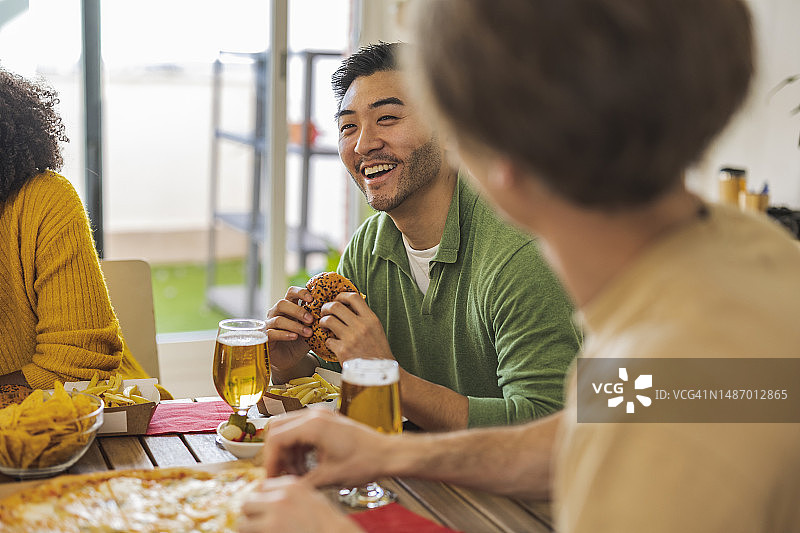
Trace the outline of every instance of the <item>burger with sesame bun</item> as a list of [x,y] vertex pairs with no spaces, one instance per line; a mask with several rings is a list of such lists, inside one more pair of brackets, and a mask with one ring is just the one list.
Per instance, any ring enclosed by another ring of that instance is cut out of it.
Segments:
[[324,304],[334,300],[341,292],[359,292],[355,285],[347,278],[335,272],[323,272],[314,276],[307,282],[306,287],[314,298],[312,302],[302,302],[301,306],[313,315],[313,321],[311,325],[312,335],[307,341],[314,353],[326,361],[337,362],[337,356],[326,345],[325,341],[333,336],[330,330],[320,326],[319,322],[321,318],[321,309]]

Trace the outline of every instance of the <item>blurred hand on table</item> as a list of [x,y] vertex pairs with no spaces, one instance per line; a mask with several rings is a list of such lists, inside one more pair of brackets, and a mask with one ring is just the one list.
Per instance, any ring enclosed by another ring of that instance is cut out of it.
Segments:
[[358,526],[344,515],[328,498],[302,479],[292,476],[285,476],[265,481],[258,491],[252,494],[244,504],[239,524],[239,533],[260,533],[281,531],[281,533],[300,532],[310,532],[352,533],[362,531]]
[[[312,410],[277,417],[270,423],[264,449],[264,464],[269,478],[289,474],[301,476],[308,484],[318,487],[337,484],[357,486],[386,474],[391,455],[392,443],[396,436],[382,434],[367,426],[340,415],[324,410]],[[316,465],[310,469],[307,458],[312,450],[316,455]]]

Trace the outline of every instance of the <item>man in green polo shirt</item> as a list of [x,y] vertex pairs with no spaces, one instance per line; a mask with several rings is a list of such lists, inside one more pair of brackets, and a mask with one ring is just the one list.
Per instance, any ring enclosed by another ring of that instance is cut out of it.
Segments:
[[[409,98],[395,60],[399,45],[382,43],[363,48],[345,60],[332,79],[339,106],[337,114],[340,158],[371,206],[379,212],[361,225],[345,250],[338,268],[367,298],[351,292],[324,306],[322,324],[336,335],[326,343],[342,362],[353,357],[394,358],[401,366],[400,386],[403,414],[426,431],[518,423],[548,414],[562,408],[564,375],[578,348],[579,336],[571,322],[572,305],[532,239],[505,223],[468,187],[448,161],[445,148]],[[273,383],[310,374],[321,362],[308,351],[311,318],[296,302],[312,300],[306,288],[294,287],[267,313]]]

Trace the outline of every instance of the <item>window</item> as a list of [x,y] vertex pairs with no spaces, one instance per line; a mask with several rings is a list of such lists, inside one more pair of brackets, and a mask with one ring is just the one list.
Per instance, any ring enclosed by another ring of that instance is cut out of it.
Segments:
[[[220,2],[213,0],[118,0],[101,2],[101,44],[103,60],[103,177],[105,254],[106,258],[141,257],[151,262],[158,333],[213,329],[226,312],[207,306],[205,293],[210,217],[210,191],[212,64],[221,50],[256,52],[265,50],[269,44],[270,0]],[[3,67],[29,77],[41,76],[60,93],[60,108],[71,142],[64,147],[64,174],[85,199],[83,161],[83,106],[81,54],[81,3],[77,0],[30,0],[28,9],[0,27],[0,45]],[[350,0],[289,0],[289,29],[288,114],[290,122],[302,121],[304,71],[299,52],[307,49],[344,51],[349,36]],[[311,187],[309,228],[337,248],[345,241],[344,219],[347,178],[336,156],[314,157],[310,164]],[[234,132],[253,129],[255,86],[251,66],[242,64],[226,71],[221,126]],[[238,145],[221,143],[220,169],[225,185],[220,201],[229,209],[244,211],[249,204],[252,151]],[[335,147],[332,118],[334,110],[329,78],[339,60],[326,58],[316,62],[313,119],[319,134],[315,146]],[[242,283],[246,240],[243,234],[228,227],[220,228],[218,274],[223,283]],[[287,154],[287,223],[296,227],[300,221],[302,159],[295,151]],[[312,270],[326,267],[323,255],[311,259],[306,267]],[[300,266],[297,255],[289,255],[287,273],[296,273]]]

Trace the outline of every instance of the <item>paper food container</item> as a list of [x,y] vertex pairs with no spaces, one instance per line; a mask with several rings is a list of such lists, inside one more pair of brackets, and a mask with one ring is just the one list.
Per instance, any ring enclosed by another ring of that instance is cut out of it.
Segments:
[[[98,431],[98,434],[109,435],[142,435],[146,433],[151,418],[160,399],[160,394],[155,385],[158,381],[155,377],[145,379],[123,379],[123,387],[137,385],[141,395],[151,402],[119,407],[105,407],[104,411],[103,424]],[[81,391],[88,387],[90,381],[81,381],[79,382],[69,382],[64,384],[65,389]]]
[[[293,397],[283,396],[266,392],[258,403],[257,406],[260,413],[266,415],[276,415],[304,408],[298,399]],[[341,386],[341,374],[336,372],[319,367],[314,370],[330,383],[337,386]],[[338,403],[335,399],[326,401],[309,404],[304,407],[313,408],[319,408],[335,410]],[[273,385],[269,387],[272,389],[285,389],[291,386],[285,385]]]

